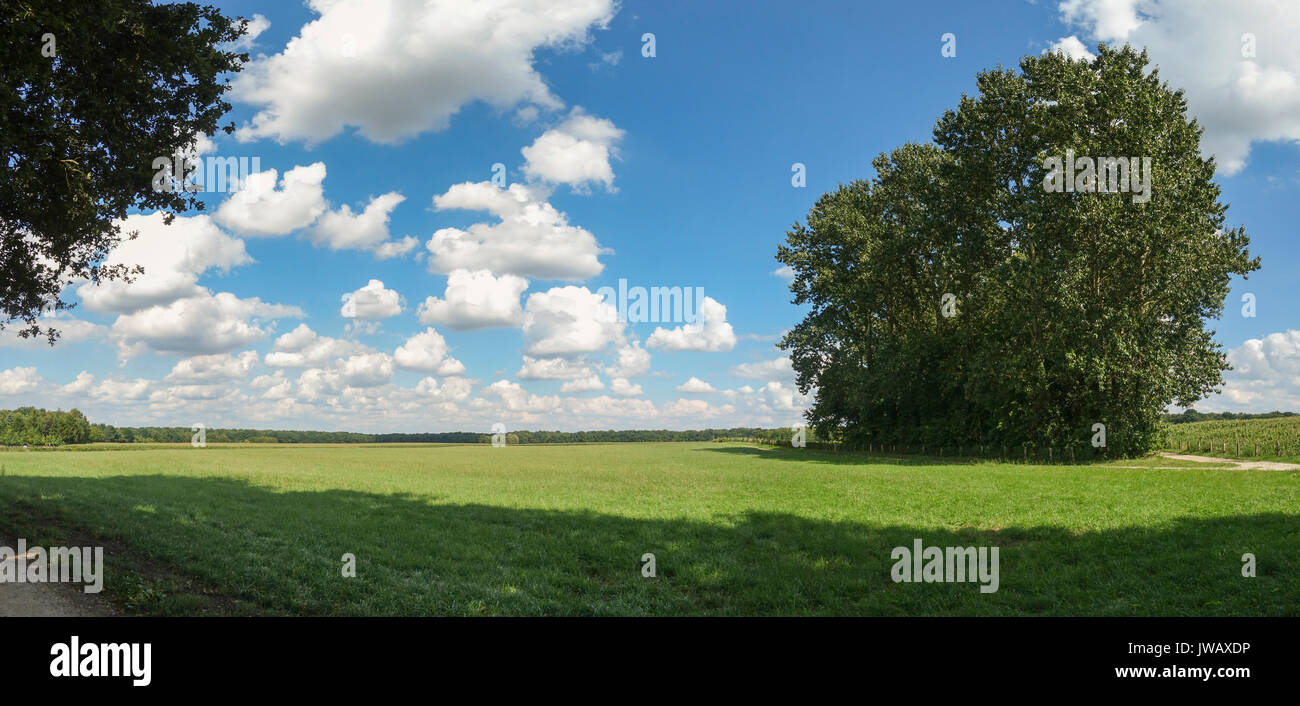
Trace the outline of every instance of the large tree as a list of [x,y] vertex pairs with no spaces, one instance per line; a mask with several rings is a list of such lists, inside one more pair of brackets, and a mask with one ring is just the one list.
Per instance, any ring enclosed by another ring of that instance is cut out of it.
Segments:
[[38,323],[43,314],[72,307],[59,294],[71,282],[128,278],[143,271],[130,265],[103,266],[103,258],[124,235],[117,224],[132,207],[173,213],[204,205],[184,190],[154,191],[154,158],[169,157],[195,144],[199,133],[214,134],[220,118],[231,106],[220,98],[229,86],[229,73],[240,70],[248,55],[232,51],[229,45],[246,31],[247,21],[229,19],[212,7],[186,3],[153,5],[147,0],[13,0],[0,6],[0,145],[6,165],[0,176],[0,328],[21,320],[20,336],[46,336],[53,344],[58,332]]
[[[1172,402],[1186,407],[1220,385],[1227,360],[1206,324],[1221,314],[1232,274],[1244,276],[1259,267],[1243,228],[1227,228],[1213,161],[1199,156],[1200,126],[1188,117],[1184,96],[1161,82],[1144,52],[1100,46],[1097,58],[1081,62],[1054,53],[1022,60],[1019,71],[998,69],[978,75],[978,92],[937,121],[933,144],[908,144],[874,160],[876,178],[845,185],[819,199],[803,224],[795,224],[776,258],[794,269],[794,301],[811,309],[780,343],[791,355],[801,391],[818,390],[807,420],[824,436],[860,442],[1090,448],[1095,424],[1105,424],[1108,452],[1135,455],[1154,445],[1162,413]],[[1150,157],[1149,192],[1106,191],[1122,182],[1071,181],[1072,190],[1055,190],[1065,175],[1052,160],[1068,157],[1120,157],[1131,167]]]

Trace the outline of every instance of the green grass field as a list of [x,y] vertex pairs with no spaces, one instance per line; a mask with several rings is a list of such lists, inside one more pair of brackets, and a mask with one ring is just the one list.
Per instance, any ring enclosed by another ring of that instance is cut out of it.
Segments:
[[[0,452],[0,536],[48,546],[101,542],[110,558],[105,593],[135,614],[463,615],[1300,615],[1300,472],[1188,467],[1161,460],[1073,466],[1015,465],[947,459],[900,458],[712,443],[543,446],[258,446],[109,448],[90,453],[59,451]],[[928,546],[999,546],[1000,590],[985,595],[975,583],[893,583],[891,549],[918,538]],[[1241,556],[1248,551],[1257,557],[1258,577],[1243,578]],[[342,554],[357,556],[358,577],[342,577]],[[642,577],[641,556],[655,553],[657,577]]]

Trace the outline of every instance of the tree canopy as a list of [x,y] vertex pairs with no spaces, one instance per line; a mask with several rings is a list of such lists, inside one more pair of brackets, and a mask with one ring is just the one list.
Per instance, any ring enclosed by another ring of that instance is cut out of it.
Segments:
[[230,105],[221,99],[229,84],[228,72],[238,71],[248,56],[227,49],[246,29],[246,21],[229,19],[212,7],[186,3],[153,4],[148,0],[110,0],[47,2],[17,0],[0,5],[0,126],[0,148],[7,167],[0,175],[0,326],[22,320],[21,337],[46,336],[53,344],[58,331],[39,325],[41,314],[72,307],[59,296],[66,285],[79,281],[125,280],[143,271],[136,265],[103,265],[103,258],[123,236],[117,223],[132,207],[173,213],[204,205],[185,190],[154,191],[154,161],[195,145],[199,133],[212,135]]
[[[978,92],[939,118],[932,143],[905,145],[874,159],[876,178],[844,185],[816,201],[804,224],[794,224],[776,258],[793,269],[794,302],[810,307],[806,317],[784,336],[801,392],[818,391],[807,419],[821,437],[860,442],[1089,447],[1102,423],[1109,453],[1138,454],[1155,445],[1163,412],[1172,402],[1186,407],[1220,385],[1227,360],[1206,324],[1221,314],[1232,274],[1244,276],[1259,267],[1243,228],[1227,228],[1213,161],[1199,156],[1200,127],[1188,115],[1184,95],[1162,83],[1143,52],[1100,46],[1094,61],[1071,60],[1057,53],[1025,58],[1017,71],[1000,68],[978,74]],[[1121,158],[1135,184],[1124,192],[1100,172],[1060,188],[1060,161],[1077,155],[1100,168],[1106,158]],[[1140,196],[1137,177],[1144,163],[1147,190]]]

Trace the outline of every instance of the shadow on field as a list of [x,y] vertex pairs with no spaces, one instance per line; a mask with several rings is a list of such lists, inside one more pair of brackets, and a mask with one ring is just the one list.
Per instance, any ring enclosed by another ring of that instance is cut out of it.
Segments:
[[[711,523],[684,519],[641,519],[587,512],[444,504],[436,497],[368,494],[350,491],[278,492],[235,479],[143,475],[93,478],[11,476],[0,480],[0,530],[52,547],[71,536],[98,539],[121,550],[105,581],[110,595],[134,579],[120,568],[137,560],[163,566],[221,594],[254,603],[267,612],[309,615],[696,614],[982,615],[991,614],[1164,615],[1300,615],[1300,524],[1293,515],[1275,513],[1204,519],[1185,518],[1153,528],[1129,528],[1080,534],[1054,526],[940,530],[826,521],[780,513],[750,512]],[[891,549],[911,546],[918,537],[927,546],[999,546],[1000,587],[996,593],[982,594],[977,583],[893,583]],[[1258,578],[1241,577],[1243,552],[1258,556]],[[655,554],[657,577],[644,579],[641,570],[643,553]],[[343,554],[356,556],[357,578],[342,577]]]
[[[882,463],[907,466],[940,466],[944,465],[971,466],[983,463],[1024,463],[1024,458],[1013,455],[1008,461],[990,457],[958,456],[953,453],[953,449],[948,449],[948,455],[942,457],[932,453],[922,454],[855,451],[830,451],[806,448],[800,449],[778,446],[771,447],[719,445],[717,446],[694,449],[699,452],[713,453],[806,463],[810,462],[836,465],[859,466]],[[1078,466],[1107,463],[1116,459],[1100,458],[1086,460],[1080,457],[1077,464],[1062,464],[1059,457],[1050,463],[1046,456],[1037,459],[1031,456],[1027,465]]]

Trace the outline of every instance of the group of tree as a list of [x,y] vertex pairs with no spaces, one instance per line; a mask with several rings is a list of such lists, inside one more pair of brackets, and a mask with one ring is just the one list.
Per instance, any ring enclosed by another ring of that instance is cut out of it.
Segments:
[[[1188,406],[1219,386],[1228,361],[1205,323],[1221,314],[1231,278],[1258,269],[1244,229],[1227,227],[1213,160],[1200,157],[1201,128],[1188,117],[1184,95],[1162,83],[1144,52],[1100,46],[1093,60],[1072,60],[1056,52],[1024,58],[1018,71],[1000,68],[977,75],[978,95],[966,96],[937,122],[931,143],[905,145],[874,160],[875,178],[849,183],[819,198],[802,224],[794,224],[776,258],[793,269],[794,303],[809,307],[807,315],[779,344],[790,353],[801,393],[817,392],[806,419],[822,438],[854,443],[1084,447],[1097,438],[1096,424],[1104,424],[1110,453],[1141,454],[1157,443],[1164,411],[1172,405]],[[1109,188],[1112,183],[1080,161],[1076,188],[1059,191],[1053,163],[1074,154],[1095,165],[1103,158],[1150,158],[1148,200]]]
[[12,410],[0,410],[0,446],[56,446],[87,443],[91,440],[92,429],[85,416],[79,410],[53,411],[31,407],[24,407]]
[[[204,428],[204,440],[208,443],[370,443],[375,441],[375,435],[349,432],[237,429],[212,429]],[[104,424],[92,424],[90,432],[90,442],[140,443],[190,443],[195,433],[191,427],[120,427]]]
[[176,212],[204,208],[198,196],[183,189],[154,190],[155,160],[193,147],[200,135],[233,130],[233,123],[218,124],[231,105],[222,99],[231,78],[249,58],[231,48],[246,31],[248,21],[224,16],[217,8],[188,2],[155,3],[150,0],[70,0],[33,2],[18,0],[0,3],[0,140],[5,169],[0,170],[0,329],[18,320],[20,337],[43,336],[53,344],[59,333],[45,324],[49,312],[73,307],[61,297],[70,281],[129,280],[144,270],[133,263],[106,265],[103,259],[118,242],[135,234],[122,232],[119,223],[133,209],[163,212],[168,223]]
[[[600,430],[571,432],[551,431],[513,431],[505,435],[505,444],[590,443],[635,442],[685,442],[708,441],[726,438],[757,438],[788,442],[792,433],[789,429],[738,428],[710,429],[696,430]],[[491,443],[492,434],[483,434],[474,439],[480,443]]]
[[[344,444],[373,443],[432,443],[489,444],[493,434],[476,432],[378,433],[205,428],[204,435],[206,443],[321,443]],[[770,439],[775,442],[788,441],[791,435],[789,429],[731,428],[727,429],[679,430],[614,430],[567,432],[555,431],[513,431],[508,433],[505,440],[508,445],[523,444],[623,442],[668,442],[707,441],[724,438]],[[84,441],[127,443],[190,443],[195,432],[190,427],[120,427],[104,424],[92,424]]]
[[1192,407],[1180,413],[1164,415],[1165,420],[1174,424],[1218,420],[1237,420],[1282,418],[1296,416],[1297,412],[1284,412],[1278,411],[1263,413],[1219,412],[1199,412]]

